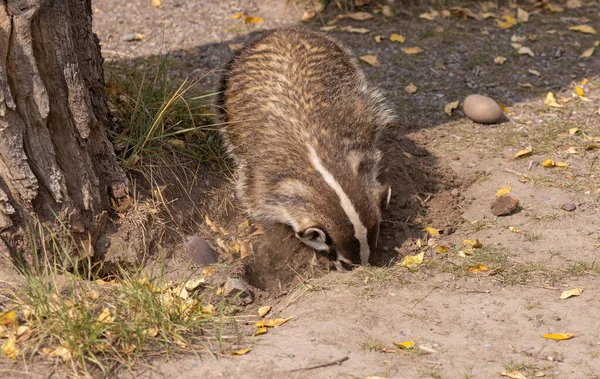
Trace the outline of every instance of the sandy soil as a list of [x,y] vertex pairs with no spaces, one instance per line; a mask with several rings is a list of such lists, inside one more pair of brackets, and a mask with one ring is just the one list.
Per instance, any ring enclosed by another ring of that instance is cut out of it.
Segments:
[[[505,371],[519,372],[526,378],[600,378],[600,313],[598,307],[600,272],[596,256],[600,253],[600,149],[596,148],[600,134],[600,46],[591,58],[578,57],[600,37],[567,30],[575,24],[600,25],[600,7],[596,1],[582,1],[583,6],[554,13],[540,7],[527,21],[508,30],[494,27],[494,21],[455,16],[428,21],[417,16],[429,9],[427,5],[396,6],[397,15],[388,18],[379,13],[369,21],[340,20],[336,25],[368,28],[368,34],[331,31],[359,55],[376,54],[382,67],[363,66],[369,79],[381,86],[398,108],[400,123],[387,131],[381,145],[386,154],[383,177],[394,189],[390,210],[383,216],[381,248],[369,267],[342,274],[311,265],[312,255],[289,241],[281,244],[255,239],[254,254],[246,258],[221,256],[227,263],[248,282],[258,296],[245,312],[252,315],[260,305],[272,305],[272,316],[293,317],[291,321],[264,334],[240,342],[239,348],[252,346],[247,356],[182,356],[166,361],[155,358],[147,365],[122,374],[126,377],[304,378],[371,377],[396,378],[491,378]],[[132,58],[160,56],[168,50],[179,74],[200,77],[222,66],[232,54],[229,45],[249,41],[253,32],[297,23],[303,9],[293,5],[286,8],[284,0],[220,1],[217,6],[204,1],[163,1],[162,8],[152,8],[147,0],[122,2],[94,0],[94,23],[106,57]],[[506,122],[491,126],[475,124],[458,111],[451,117],[443,112],[444,105],[473,93],[487,94],[506,107]],[[507,217],[494,217],[489,209],[499,187],[512,187],[510,195],[520,200],[520,209]],[[245,234],[234,228],[244,220],[234,207],[225,216],[219,207],[205,206],[212,220],[240,239]],[[413,271],[396,265],[403,257],[425,251],[425,262]],[[245,9],[250,14],[264,18],[264,23],[246,25],[228,16]],[[175,275],[190,268],[186,258],[175,254],[167,264]],[[560,109],[544,106],[544,98],[549,91],[567,100]],[[511,36],[524,37],[519,43],[532,47],[535,57],[516,53]],[[541,338],[543,333],[574,333],[573,339],[558,342]],[[577,287],[585,290],[579,297],[559,301],[560,292]],[[374,35],[402,34],[407,42],[375,41]],[[219,234],[202,224],[196,232],[214,243]],[[572,94],[576,84],[587,78],[585,101]],[[570,164],[568,168],[545,168],[540,163],[549,158]],[[239,326],[243,335],[251,336],[258,316]],[[463,247],[464,239],[478,239],[484,248],[470,250]],[[500,1],[501,9],[489,9],[496,14],[515,14],[516,10]],[[419,45],[425,52],[407,56],[400,48]],[[143,33],[143,41],[124,42],[122,37],[130,33]],[[423,229],[431,226],[443,231],[440,237],[428,238]],[[391,342],[415,341],[415,349],[401,350]],[[534,154],[517,160],[512,157],[530,144]],[[214,189],[214,197],[232,197],[227,186]],[[467,268],[480,263],[489,270],[471,274]],[[216,74],[210,74],[205,83],[207,90],[215,83]],[[409,82],[418,87],[414,95],[404,91]],[[504,65],[494,64],[494,56],[506,56]],[[323,17],[327,20],[338,14],[332,7]],[[567,202],[577,207],[569,212],[560,208]],[[315,19],[307,27],[318,29],[323,25]],[[449,247],[448,252],[437,254],[440,245]],[[531,11],[533,0],[520,5]],[[579,132],[569,135],[569,129],[577,127]],[[474,12],[481,13],[479,6],[471,5]],[[341,364],[330,364],[347,357]]]

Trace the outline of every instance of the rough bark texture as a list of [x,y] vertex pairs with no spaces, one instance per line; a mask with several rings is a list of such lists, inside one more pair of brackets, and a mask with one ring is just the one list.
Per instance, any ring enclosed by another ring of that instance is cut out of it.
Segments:
[[124,174],[117,163],[105,131],[110,122],[104,87],[102,61],[98,40],[92,31],[91,0],[0,0],[0,233],[9,247],[18,244],[14,237],[26,224],[38,219],[51,225],[58,218],[77,235],[94,240],[106,215],[111,189],[127,182]]

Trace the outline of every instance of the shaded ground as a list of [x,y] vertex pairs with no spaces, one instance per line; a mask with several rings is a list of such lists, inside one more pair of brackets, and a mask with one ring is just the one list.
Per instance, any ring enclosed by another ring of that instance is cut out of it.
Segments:
[[[376,55],[382,67],[363,66],[369,79],[381,86],[398,108],[400,123],[386,132],[382,145],[386,155],[382,179],[393,185],[393,201],[382,226],[383,245],[372,263],[380,267],[360,268],[348,274],[328,273],[322,265],[311,267],[312,256],[280,232],[282,242],[265,244],[261,236],[247,237],[256,230],[244,226],[226,178],[215,169],[202,177],[201,205],[197,209],[172,203],[175,220],[197,217],[197,222],[186,223],[181,235],[199,234],[211,242],[227,265],[215,279],[246,270],[245,279],[256,288],[257,299],[247,313],[262,305],[272,305],[274,316],[293,317],[287,324],[240,343],[240,347],[253,346],[249,355],[220,358],[185,356],[168,361],[150,361],[151,368],[133,371],[134,377],[197,377],[200,372],[207,377],[289,377],[490,378],[503,371],[518,371],[529,378],[541,373],[550,378],[598,378],[600,374],[600,315],[597,307],[600,269],[596,258],[600,250],[600,76],[600,46],[591,58],[579,58],[600,36],[567,30],[571,25],[600,25],[600,6],[594,1],[582,1],[581,7],[553,12],[530,1],[519,4],[531,13],[529,20],[507,29],[496,28],[494,18],[478,20],[457,14],[428,21],[417,16],[430,10],[425,6],[398,7],[391,18],[378,13],[369,21],[340,20],[331,33],[360,55]],[[220,67],[231,57],[230,45],[248,41],[250,32],[296,23],[303,11],[293,5],[285,12],[284,1],[258,0],[253,4],[224,1],[215,6],[202,2],[165,1],[158,10],[143,1],[118,3],[96,0],[94,22],[106,57],[131,54],[135,57],[160,56],[168,49],[178,75],[200,77]],[[443,112],[444,105],[472,93],[487,94],[506,107],[507,122],[489,127],[472,123],[458,111],[451,117]],[[495,218],[489,210],[497,189],[511,185],[511,196],[520,200],[521,208],[511,216]],[[183,275],[191,266],[178,241],[166,266],[173,276]],[[425,263],[414,271],[393,265],[403,257],[425,251]],[[248,13],[264,18],[264,24],[246,24],[228,17],[246,7]],[[557,342],[544,340],[540,333],[574,332],[574,339]],[[231,250],[231,242],[252,240],[249,257]],[[557,300],[563,289],[585,288],[581,297]],[[516,16],[516,8],[501,3],[501,9],[488,8],[497,18],[505,14]],[[416,341],[417,349],[402,352],[389,341]],[[375,41],[375,35],[403,34],[406,42]],[[546,93],[552,91],[563,106],[557,109],[543,104]],[[543,168],[540,163],[549,158],[570,164],[568,168]],[[146,41],[122,42],[123,35],[136,32],[146,35]],[[290,372],[347,357],[341,365]],[[463,247],[464,239],[479,239],[484,248],[471,250]],[[240,326],[241,334],[251,336],[257,317]],[[536,56],[518,54],[511,42],[530,47]],[[338,30],[349,25],[370,29],[368,33],[356,34]],[[442,236],[427,240],[425,226],[443,230]],[[512,156],[531,144],[534,154],[515,160]],[[464,270],[476,264],[484,264],[489,271],[473,274]],[[400,49],[418,45],[425,52],[409,56]],[[584,78],[585,101],[572,93]],[[217,226],[212,228],[202,220],[200,213],[208,215]],[[208,91],[217,79],[211,73],[204,83]],[[577,206],[571,213],[560,209],[565,202]],[[418,88],[413,95],[403,90],[411,82]],[[507,57],[505,64],[494,64],[495,56]],[[337,12],[330,8],[323,19],[331,19]],[[307,26],[317,29],[323,26],[314,19]],[[448,252],[437,254],[438,245],[448,246]],[[483,12],[479,5],[469,8],[478,15]],[[364,9],[372,13],[381,8],[371,6]],[[437,4],[438,11],[451,9]]]

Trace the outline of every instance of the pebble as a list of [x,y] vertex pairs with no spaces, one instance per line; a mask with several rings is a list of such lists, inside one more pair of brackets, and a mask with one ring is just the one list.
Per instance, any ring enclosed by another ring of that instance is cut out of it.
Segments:
[[463,104],[463,111],[468,118],[475,122],[485,124],[491,124],[499,122],[503,116],[503,112],[497,103],[492,99],[486,96],[475,94],[465,97]]
[[571,212],[577,209],[576,205],[572,203],[565,203],[561,205],[561,209],[562,209],[566,211]]
[[217,257],[215,253],[209,245],[205,240],[196,236],[194,236],[189,238],[185,245],[186,250],[188,255],[192,260],[194,264],[199,265],[205,265],[217,263]]
[[237,297],[246,304],[251,304],[254,300],[252,293],[248,289],[243,281],[239,280],[241,279],[228,278],[224,286],[223,290],[226,297]]
[[459,190],[455,188],[455,190],[454,188],[451,192],[451,196],[456,197],[458,197],[460,195],[460,191]]
[[508,215],[518,208],[519,204],[519,200],[515,199],[510,196],[505,195],[497,198],[491,205],[491,211],[493,215],[497,216],[501,216]]

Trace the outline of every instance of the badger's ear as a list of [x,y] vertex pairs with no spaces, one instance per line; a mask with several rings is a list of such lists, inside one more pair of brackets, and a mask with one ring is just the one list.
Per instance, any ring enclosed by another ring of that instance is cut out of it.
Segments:
[[388,185],[383,185],[377,190],[376,195],[376,199],[380,209],[384,210],[388,208],[390,202],[391,196],[391,187]]
[[329,247],[326,242],[326,236],[325,232],[321,229],[317,227],[310,227],[302,231],[297,232],[295,235],[304,243],[314,249],[320,251],[328,251]]

